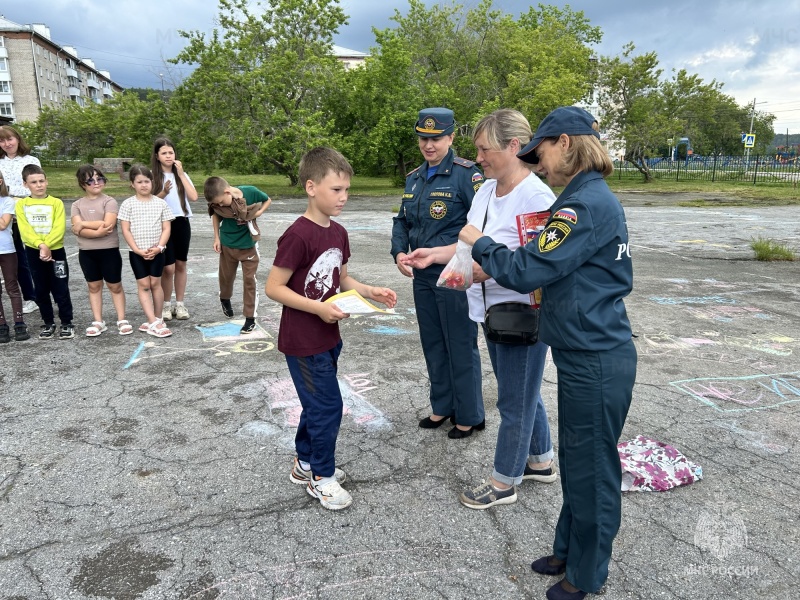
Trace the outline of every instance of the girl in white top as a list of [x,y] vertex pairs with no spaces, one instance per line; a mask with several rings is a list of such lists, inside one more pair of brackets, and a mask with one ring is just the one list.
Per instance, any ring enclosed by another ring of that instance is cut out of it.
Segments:
[[[174,317],[180,320],[188,319],[190,315],[184,303],[187,280],[187,264],[191,233],[190,219],[193,214],[189,203],[198,200],[198,194],[191,180],[184,170],[181,161],[177,160],[174,144],[166,137],[155,139],[151,160],[151,167],[154,177],[153,194],[165,200],[175,218],[172,224],[170,236],[165,253],[165,264],[161,282],[164,295],[163,320],[170,320]],[[170,301],[174,290],[176,303],[174,310]]]
[[[3,175],[4,181],[9,191],[9,196],[16,199],[23,198],[30,195],[30,191],[25,185],[21,174],[24,167],[30,164],[41,166],[38,158],[30,154],[30,148],[21,137],[17,130],[9,125],[0,126],[0,171]],[[16,253],[18,258],[17,279],[23,298],[23,313],[30,313],[38,309],[35,300],[35,290],[25,250],[18,231],[15,217],[11,229]]]
[[[0,172],[0,271],[5,289],[10,301],[13,315],[13,319],[9,318],[13,324],[15,337],[18,342],[30,338],[23,316],[23,301],[17,280],[17,256],[11,232],[11,225],[15,210],[15,200],[9,196],[8,189]],[[2,301],[0,298],[0,343],[8,343],[11,339],[11,329],[7,322]],[[0,296],[2,296],[2,285],[0,285]]]
[[164,200],[152,195],[153,175],[150,169],[143,165],[132,165],[129,176],[135,195],[125,200],[119,208],[118,219],[124,238],[130,248],[129,259],[137,284],[138,299],[147,318],[146,322],[139,326],[139,331],[158,337],[167,337],[173,334],[160,317],[164,300],[161,284],[164,262],[164,254],[170,233],[170,223],[174,216]]

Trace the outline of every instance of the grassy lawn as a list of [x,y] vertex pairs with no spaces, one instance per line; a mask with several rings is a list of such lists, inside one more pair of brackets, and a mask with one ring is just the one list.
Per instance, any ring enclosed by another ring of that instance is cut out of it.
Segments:
[[[688,206],[740,206],[800,204],[800,190],[789,184],[753,184],[659,180],[649,183],[628,179],[616,180],[613,176],[607,181],[614,192],[639,192],[656,194],[687,193],[693,192],[720,195],[712,200],[698,200],[681,204]],[[291,186],[287,178],[275,175],[242,175],[224,171],[213,173],[225,178],[233,185],[254,185],[274,197],[303,197],[301,188]],[[390,197],[400,199],[402,188],[392,186],[389,178],[355,176],[352,182],[351,197],[355,199],[362,197]],[[75,168],[46,168],[50,194],[63,199],[74,199],[80,197],[81,191],[75,180]],[[116,199],[123,199],[133,194],[127,181],[120,181],[117,175],[111,174],[105,191]],[[189,172],[198,190],[202,193],[202,183],[209,174]]]
[[[254,185],[274,197],[303,197],[304,193],[300,188],[291,186],[287,178],[275,175],[241,175],[223,171],[212,174],[223,177],[232,185]],[[75,177],[76,168],[45,168],[49,184],[48,191],[51,195],[64,199],[76,199],[82,195]],[[402,189],[392,186],[388,178],[360,177],[356,175],[351,184],[351,197],[400,197]],[[119,200],[133,195],[133,191],[127,181],[121,181],[117,174],[106,174],[109,180],[105,189],[107,194]],[[188,172],[201,195],[203,182],[210,174]]]

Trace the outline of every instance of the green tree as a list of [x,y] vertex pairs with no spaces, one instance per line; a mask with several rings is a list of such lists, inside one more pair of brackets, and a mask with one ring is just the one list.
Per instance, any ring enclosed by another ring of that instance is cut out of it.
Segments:
[[323,109],[327,95],[340,93],[344,68],[331,54],[333,36],[347,20],[337,0],[270,0],[251,9],[247,0],[219,0],[219,27],[208,37],[201,32],[181,32],[189,44],[172,62],[198,65],[196,69],[174,92],[172,103],[184,133],[184,148],[208,169],[223,165],[245,172],[271,171],[283,174],[296,184],[299,159],[306,150],[320,144],[336,145],[337,140],[329,115]]
[[601,58],[598,73],[598,83],[601,90],[600,105],[604,113],[601,125],[612,137],[623,141],[625,145],[625,160],[633,163],[647,182],[653,178],[647,161],[667,139],[682,129],[681,120],[669,114],[665,97],[661,89],[661,78],[662,70],[658,68],[658,59],[655,51],[634,56],[635,46],[631,43],[625,46],[621,56]]
[[412,125],[418,110],[426,106],[446,105],[454,111],[459,126],[455,144],[458,152],[465,156],[475,155],[470,139],[472,126],[479,118],[499,107],[517,108],[529,117],[533,125],[556,106],[573,103],[589,93],[592,68],[592,45],[601,39],[600,29],[590,26],[583,13],[544,5],[532,8],[518,19],[493,8],[491,0],[484,0],[470,11],[457,4],[427,6],[420,0],[409,0],[406,14],[396,10],[393,18],[395,27],[374,31],[377,45],[364,68],[348,73],[347,101],[334,108],[338,122],[348,133],[347,145],[363,148],[368,169],[380,169],[382,160],[391,165],[398,179],[420,160]]
[[25,139],[32,139],[34,144],[46,148],[46,155],[57,157],[69,157],[90,161],[97,157],[109,157],[116,156],[131,157],[148,162],[154,138],[169,132],[169,107],[158,94],[152,93],[143,101],[135,92],[126,91],[101,104],[89,103],[83,107],[75,102],[68,102],[57,108],[45,106]]

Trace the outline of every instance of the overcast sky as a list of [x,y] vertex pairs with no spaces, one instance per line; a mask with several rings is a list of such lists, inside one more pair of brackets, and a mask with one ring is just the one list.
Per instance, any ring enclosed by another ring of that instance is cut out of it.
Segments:
[[[675,0],[658,3],[615,0],[574,0],[568,4],[574,10],[583,10],[593,26],[600,26],[604,34],[598,54],[616,56],[627,42],[634,42],[639,52],[656,51],[665,74],[684,68],[708,81],[712,79],[726,83],[723,89],[741,104],[757,102],[756,108],[776,115],[776,132],[800,133],[800,0],[768,0],[756,3],[742,0]],[[76,47],[81,57],[92,58],[99,69],[110,70],[113,79],[124,87],[161,87],[163,73],[165,87],[187,72],[184,67],[164,66],[164,59],[174,57],[184,45],[178,29],[212,31],[219,8],[215,0],[139,0],[135,3],[92,0],[27,0],[23,2],[2,2],[0,14],[20,24],[43,22],[50,27],[53,41]],[[382,29],[393,25],[389,19],[396,9],[406,13],[407,0],[341,0],[350,22],[334,39],[337,45],[367,53],[375,43],[372,26]],[[536,3],[517,0],[495,0],[495,7],[516,15]],[[465,0],[466,7],[476,5],[478,0]]]

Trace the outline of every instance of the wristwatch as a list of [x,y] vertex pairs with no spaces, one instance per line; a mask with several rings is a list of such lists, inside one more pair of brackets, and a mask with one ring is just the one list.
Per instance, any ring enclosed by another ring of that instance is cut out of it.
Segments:
[[158,249],[159,247],[160,253],[164,253],[166,248],[166,246],[157,245]]

